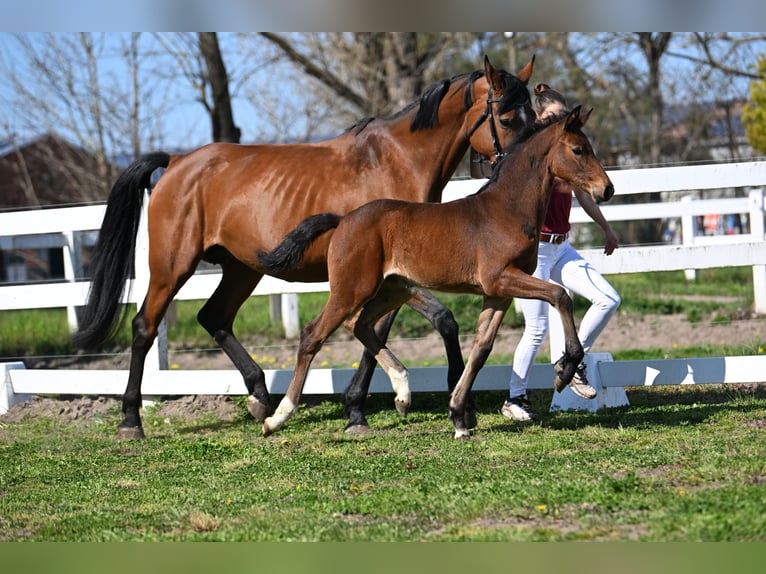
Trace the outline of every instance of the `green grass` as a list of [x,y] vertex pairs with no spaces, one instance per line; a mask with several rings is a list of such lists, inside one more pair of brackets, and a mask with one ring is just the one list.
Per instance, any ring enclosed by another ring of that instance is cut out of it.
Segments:
[[547,413],[552,391],[533,391],[530,398],[540,420],[526,425],[510,422],[498,413],[502,393],[478,392],[479,426],[470,441],[455,441],[446,416],[446,394],[416,394],[410,416],[398,418],[387,395],[371,397],[369,419],[374,432],[362,437],[343,434],[345,419],[338,396],[303,405],[282,431],[269,439],[261,438],[258,425],[243,414],[238,420],[224,422],[209,418],[190,422],[164,419],[152,408],[144,416],[148,440],[125,442],[115,440],[118,411],[101,419],[66,424],[44,418],[0,425],[0,540],[63,541],[592,541],[613,540],[668,541],[766,541],[766,388],[709,386],[627,390],[631,405],[595,413]]

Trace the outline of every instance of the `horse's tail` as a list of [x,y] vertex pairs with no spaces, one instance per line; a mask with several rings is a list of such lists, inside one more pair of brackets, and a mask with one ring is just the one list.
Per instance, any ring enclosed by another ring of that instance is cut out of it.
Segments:
[[125,284],[133,269],[136,238],[145,190],[149,188],[151,175],[156,168],[169,166],[170,156],[162,151],[143,156],[133,163],[119,176],[108,197],[105,214],[91,260],[90,269],[92,280],[87,302],[79,321],[79,330],[72,337],[73,344],[85,348],[95,348],[113,338],[120,327],[127,311],[127,305],[118,313]]
[[258,263],[270,274],[279,275],[295,269],[302,259],[305,252],[315,239],[325,233],[337,227],[342,216],[332,213],[322,213],[310,217],[304,220],[294,229],[270,252],[257,251]]

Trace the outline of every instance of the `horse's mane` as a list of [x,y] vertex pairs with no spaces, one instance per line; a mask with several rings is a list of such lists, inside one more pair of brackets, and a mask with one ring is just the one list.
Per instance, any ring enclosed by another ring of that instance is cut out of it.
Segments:
[[[419,98],[413,101],[402,109],[388,116],[380,118],[374,117],[367,117],[355,123],[347,129],[345,133],[352,132],[357,136],[372,122],[378,119],[390,121],[395,120],[410,113],[413,109],[418,108],[410,125],[410,131],[428,130],[436,126],[438,122],[438,112],[442,101],[452,85],[462,82],[466,89],[464,95],[464,102],[465,110],[469,109],[473,104],[472,86],[475,81],[485,74],[479,70],[468,73],[460,74],[444,80],[433,85],[426,89]],[[511,77],[506,72],[500,73]],[[511,82],[506,81],[506,86]]]

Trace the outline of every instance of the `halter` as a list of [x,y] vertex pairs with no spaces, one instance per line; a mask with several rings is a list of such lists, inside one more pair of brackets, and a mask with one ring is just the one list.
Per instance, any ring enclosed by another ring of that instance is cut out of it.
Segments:
[[[485,110],[472,127],[468,134],[469,139],[483,122],[488,119],[490,127],[490,132],[495,153],[495,157],[494,161],[489,162],[492,169],[494,169],[495,165],[506,155],[500,145],[492,107],[492,104],[501,102],[503,98],[492,98],[492,87],[488,85],[487,101]],[[528,103],[530,99],[528,93],[526,98],[522,103],[515,105],[512,109],[516,110],[522,107]],[[487,163],[488,157],[477,153],[479,159],[474,162],[482,164]]]

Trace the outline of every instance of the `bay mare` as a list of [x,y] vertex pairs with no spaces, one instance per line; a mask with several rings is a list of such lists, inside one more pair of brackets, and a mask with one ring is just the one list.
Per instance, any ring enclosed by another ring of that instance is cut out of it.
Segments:
[[[260,422],[272,411],[263,371],[232,332],[236,313],[267,271],[257,262],[256,252],[271,249],[302,220],[310,215],[330,211],[342,214],[372,200],[385,197],[418,202],[439,202],[443,189],[470,147],[496,160],[514,134],[533,116],[527,86],[533,70],[534,57],[516,76],[493,67],[486,57],[483,70],[446,79],[425,92],[419,100],[389,118],[367,118],[336,138],[318,143],[274,145],[210,144],[183,155],[152,153],[136,161],[118,178],[108,198],[104,219],[91,262],[92,286],[74,343],[86,348],[99,347],[114,336],[128,308],[120,309],[121,294],[132,271],[136,236],[144,195],[156,168],[167,168],[150,195],[148,214],[150,280],[146,296],[132,323],[131,358],[119,432],[123,438],[144,438],[139,411],[144,362],[170,302],[203,259],[222,266],[222,281],[197,315],[199,321],[241,372],[248,392],[248,409]],[[454,317],[426,290],[413,290],[406,303],[427,316],[444,338],[448,356],[451,386],[456,383],[464,367]],[[345,396],[350,428],[367,427],[363,409],[376,360],[366,351]],[[326,255],[329,236],[314,242],[300,269],[276,275],[283,279],[307,282],[327,280]],[[386,339],[395,314],[395,309],[376,326],[379,338]]]
[[410,394],[407,370],[377,335],[373,326],[379,318],[404,303],[417,288],[483,295],[483,304],[478,321],[476,334],[464,371],[450,396],[449,413],[457,438],[469,437],[472,426],[466,407],[472,383],[490,353],[498,329],[513,297],[544,299],[560,312],[565,332],[565,352],[555,366],[554,388],[559,392],[569,384],[584,354],[575,330],[571,299],[561,286],[531,276],[536,267],[540,232],[555,177],[589,192],[595,201],[610,200],[615,190],[582,130],[592,110],[584,114],[579,106],[554,123],[529,126],[495,170],[489,182],[473,196],[442,204],[422,204],[393,200],[378,200],[363,206],[343,217],[328,212],[305,220],[272,253],[259,253],[260,264],[276,274],[301,265],[301,256],[310,251],[312,242],[334,228],[327,255],[330,295],[323,312],[302,330],[293,380],[273,416],[265,419],[262,431],[267,436],[280,428],[297,408],[310,364],[323,342],[343,323],[386,370],[397,394],[396,400],[408,406]]

